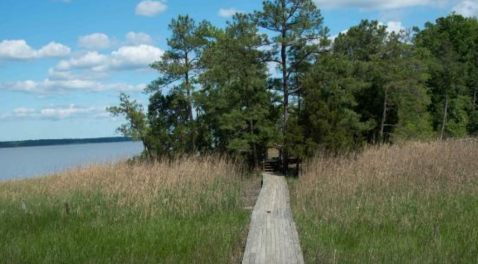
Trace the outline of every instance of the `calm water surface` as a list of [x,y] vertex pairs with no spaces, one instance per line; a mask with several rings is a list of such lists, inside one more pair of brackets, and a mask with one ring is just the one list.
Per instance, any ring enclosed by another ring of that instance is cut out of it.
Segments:
[[103,163],[112,162],[131,157],[141,153],[143,149],[141,142],[122,142],[120,143],[112,143],[90,144],[53,146],[35,147],[8,148],[0,149],[0,182],[6,180],[26,178],[50,174],[68,169],[74,167],[86,165],[93,163]]

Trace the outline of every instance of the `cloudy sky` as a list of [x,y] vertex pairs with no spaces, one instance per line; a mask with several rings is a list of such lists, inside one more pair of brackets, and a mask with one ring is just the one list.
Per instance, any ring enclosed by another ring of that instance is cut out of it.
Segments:
[[[158,75],[147,67],[152,62],[159,59],[166,45],[169,34],[167,27],[170,20],[180,14],[188,14],[198,20],[207,19],[218,26],[224,26],[226,21],[236,12],[246,12],[261,8],[261,0],[161,0],[155,1],[123,0],[0,0],[0,141],[48,138],[76,138],[114,136],[116,127],[123,121],[111,118],[105,111],[105,107],[117,104],[119,92],[125,92],[142,102],[148,100],[141,90]],[[362,18],[375,19],[389,26],[391,30],[415,26],[423,27],[424,23],[446,15],[453,11],[468,16],[478,16],[478,0],[314,0],[322,11],[332,36],[358,23]]]

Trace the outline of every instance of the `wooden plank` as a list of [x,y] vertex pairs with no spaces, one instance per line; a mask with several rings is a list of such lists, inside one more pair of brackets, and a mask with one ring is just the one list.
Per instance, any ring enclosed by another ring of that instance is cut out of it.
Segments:
[[300,264],[304,263],[299,238],[290,208],[290,199],[286,181],[284,177],[263,172],[264,184],[256,204],[252,213],[250,230],[248,236],[246,247],[242,263],[247,264],[254,263],[258,264],[273,263],[281,264],[283,263]]

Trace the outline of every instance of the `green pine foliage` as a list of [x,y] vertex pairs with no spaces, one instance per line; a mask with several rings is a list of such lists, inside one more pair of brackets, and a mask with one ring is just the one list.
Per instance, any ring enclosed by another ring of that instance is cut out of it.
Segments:
[[473,116],[473,92],[476,88],[477,61],[476,53],[478,34],[477,35],[478,23],[477,18],[465,18],[460,15],[453,14],[447,17],[437,19],[436,23],[427,23],[424,30],[418,33],[416,41],[417,46],[425,48],[429,50],[433,56],[429,62],[430,66],[430,73],[431,77],[428,82],[431,92],[432,103],[430,104],[429,109],[433,119],[433,125],[435,130],[440,138],[453,137],[461,137],[465,136],[470,132],[467,127],[473,131],[473,120],[470,120],[470,116]]
[[230,152],[248,155],[252,162],[257,167],[263,151],[276,137],[277,132],[275,108],[273,104],[274,96],[267,88],[267,66],[265,62],[265,53],[258,49],[265,44],[265,35],[260,35],[251,15],[237,14],[225,30],[218,33],[214,44],[209,45],[205,50],[203,60],[206,69],[201,78],[204,87],[199,94],[204,112],[205,120],[213,120],[215,135],[217,139],[215,143]]
[[190,16],[179,16],[170,23],[171,36],[168,40],[169,48],[160,60],[150,66],[159,72],[159,78],[151,83],[146,90],[151,97],[145,114],[142,106],[125,95],[120,96],[120,106],[109,108],[114,115],[125,115],[127,123],[118,129],[123,134],[143,141],[148,158],[174,158],[201,153],[220,152],[244,157],[254,167],[258,167],[267,147],[282,145],[285,157],[290,156],[304,160],[319,152],[338,154],[357,150],[368,144],[381,144],[412,140],[428,140],[436,138],[464,137],[478,134],[478,20],[453,14],[426,25],[422,30],[415,28],[392,32],[376,21],[365,20],[331,40],[320,10],[311,0],[268,0],[263,3],[263,9],[249,14],[236,14],[223,29],[215,27],[205,20],[197,24]]
[[301,117],[304,127],[304,133],[306,148],[306,156],[312,155],[319,149],[329,152],[346,151],[352,150],[363,145],[365,133],[374,127],[374,122],[371,120],[362,121],[361,115],[353,110],[358,104],[355,97],[356,94],[366,87],[366,83],[355,77],[354,72],[354,64],[341,55],[337,56],[327,55],[318,59],[305,78],[304,87],[304,110]]

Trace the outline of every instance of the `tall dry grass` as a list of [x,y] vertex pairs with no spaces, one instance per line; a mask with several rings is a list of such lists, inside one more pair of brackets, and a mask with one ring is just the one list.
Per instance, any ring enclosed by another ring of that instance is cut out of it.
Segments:
[[95,165],[71,170],[55,175],[26,180],[5,182],[0,184],[0,262],[11,263],[179,263],[236,263],[242,251],[241,241],[245,234],[251,213],[243,208],[242,195],[245,183],[252,179],[243,172],[241,164],[223,158],[210,156],[183,159],[172,162],[133,164],[127,162],[107,165]]
[[411,143],[403,145],[397,145],[369,148],[362,153],[347,157],[341,157],[335,158],[320,156],[304,167],[299,180],[294,187],[301,191],[296,192],[296,197],[299,204],[313,204],[314,208],[328,208],[329,201],[339,199],[346,199],[352,196],[363,197],[363,204],[374,197],[373,193],[380,195],[385,191],[391,198],[395,195],[412,195],[418,193],[422,196],[426,197],[438,192],[444,195],[454,195],[458,192],[467,192],[478,193],[478,140],[455,141],[426,143]]
[[[45,198],[54,203],[62,199],[66,202],[79,194],[101,195],[103,201],[108,201],[110,206],[134,209],[141,209],[141,214],[145,217],[159,213],[166,212],[181,216],[190,215],[200,211],[205,207],[215,205],[215,210],[220,210],[229,205],[223,201],[237,197],[238,193],[238,184],[243,176],[241,165],[227,159],[209,156],[182,159],[171,162],[143,163],[130,164],[126,162],[103,165],[93,165],[69,170],[56,175],[26,180],[6,182],[0,185],[0,201],[7,202],[19,202],[31,198]],[[82,204],[77,204],[76,208],[80,214]]]
[[478,210],[474,208],[478,203],[478,140],[469,140],[423,143],[407,143],[403,145],[372,147],[359,154],[346,157],[329,157],[319,156],[305,166],[299,179],[291,185],[293,209],[297,219],[308,262],[339,263],[385,263],[447,263],[451,262],[464,263],[456,260],[463,258],[469,260],[473,254],[478,254],[478,242],[471,242],[478,233],[478,226],[472,224],[478,216]]

